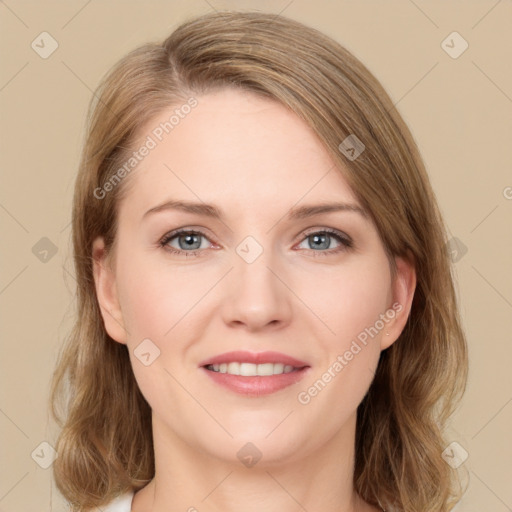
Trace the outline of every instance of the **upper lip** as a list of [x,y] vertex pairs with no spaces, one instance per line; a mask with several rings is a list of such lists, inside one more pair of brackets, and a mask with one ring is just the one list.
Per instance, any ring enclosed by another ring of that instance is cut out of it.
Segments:
[[259,364],[271,363],[276,364],[281,363],[285,365],[290,365],[299,368],[308,366],[306,363],[290,356],[281,353],[270,351],[261,352],[235,351],[231,351],[207,359],[201,362],[199,366],[206,366],[215,364],[219,364],[235,362]]

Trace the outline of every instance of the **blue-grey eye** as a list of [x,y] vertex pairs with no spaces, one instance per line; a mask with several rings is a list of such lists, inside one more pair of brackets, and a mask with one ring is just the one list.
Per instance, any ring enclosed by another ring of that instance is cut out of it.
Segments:
[[[179,231],[181,232],[176,232],[169,235],[164,238],[161,243],[163,245],[175,250],[188,252],[191,251],[207,248],[209,244],[205,247],[201,247],[201,239],[207,239],[204,235],[200,233],[191,231]],[[172,244],[170,243],[177,240],[178,246]]]
[[[351,243],[349,240],[344,238],[335,232],[325,231],[318,232],[312,233],[306,237],[302,243],[307,242],[309,246],[304,248],[316,251],[322,251],[331,249],[335,250],[341,247],[350,247]],[[335,239],[338,243],[338,245],[333,247],[332,239]]]

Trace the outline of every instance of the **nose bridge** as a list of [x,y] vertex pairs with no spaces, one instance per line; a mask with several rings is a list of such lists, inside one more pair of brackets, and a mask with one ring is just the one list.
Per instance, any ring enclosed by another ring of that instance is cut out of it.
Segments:
[[228,297],[225,304],[225,322],[241,322],[252,328],[261,327],[269,323],[288,321],[288,317],[290,313],[290,305],[286,287],[277,276],[276,268],[280,267],[277,261],[277,256],[270,245],[264,246],[264,241],[260,242],[253,236],[248,236],[235,248],[234,261],[234,267],[230,283]]
[[270,293],[278,292],[274,276],[270,269],[276,265],[276,255],[268,242],[268,238],[264,240],[260,237],[261,242],[251,235],[249,235],[242,240],[235,249],[235,279],[237,283],[237,289],[244,293],[252,291],[254,297],[262,293]]

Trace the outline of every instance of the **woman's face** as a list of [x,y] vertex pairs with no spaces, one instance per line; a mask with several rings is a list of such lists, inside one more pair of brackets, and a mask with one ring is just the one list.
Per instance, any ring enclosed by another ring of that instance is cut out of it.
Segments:
[[[119,208],[118,236],[112,272],[105,263],[95,266],[96,286],[107,330],[113,339],[128,346],[135,377],[153,412],[154,428],[162,434],[210,456],[230,461],[260,453],[268,464],[299,459],[328,445],[354,425],[356,410],[371,384],[381,351],[394,342],[405,325],[415,284],[414,274],[409,265],[398,259],[398,278],[392,281],[389,263],[377,231],[313,132],[295,115],[277,103],[246,93],[225,90],[197,97],[198,104],[166,133],[162,127],[177,107],[164,112],[142,129],[141,145],[151,138],[155,143],[128,177],[129,189]],[[97,263],[102,262],[102,239],[96,240],[94,253]],[[321,212],[318,205],[343,205]]]

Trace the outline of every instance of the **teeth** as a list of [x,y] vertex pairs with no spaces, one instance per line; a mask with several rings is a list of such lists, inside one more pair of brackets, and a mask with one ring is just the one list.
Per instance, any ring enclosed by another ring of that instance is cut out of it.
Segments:
[[258,364],[234,362],[227,363],[208,365],[207,368],[216,372],[223,373],[227,373],[232,375],[251,376],[266,376],[277,375],[285,373],[289,373],[295,370],[293,366],[280,363],[273,364],[273,363]]
[[234,375],[240,375],[240,363],[236,362],[232,362],[228,364],[227,369],[227,373]]

